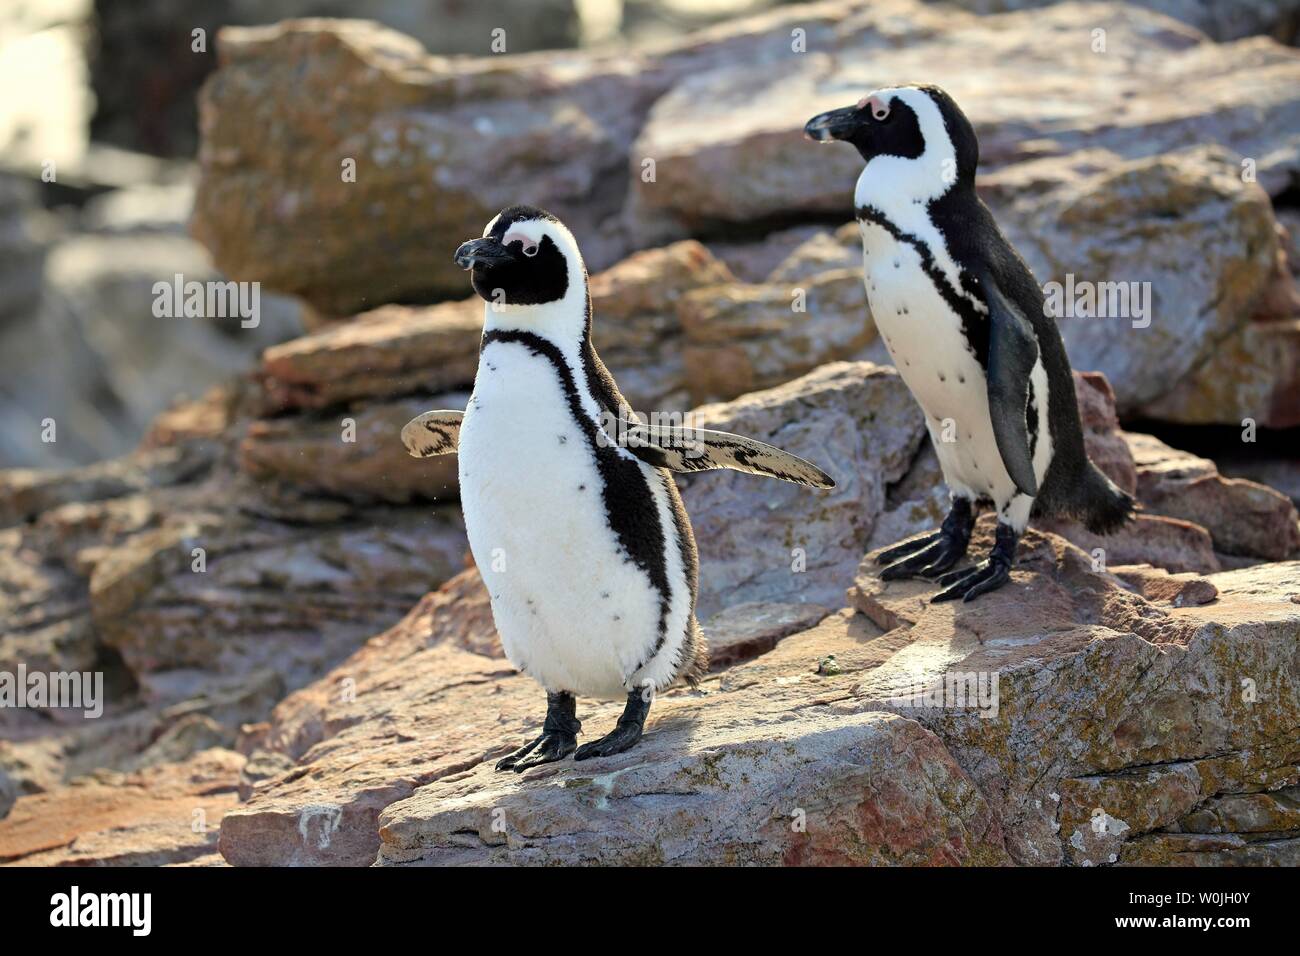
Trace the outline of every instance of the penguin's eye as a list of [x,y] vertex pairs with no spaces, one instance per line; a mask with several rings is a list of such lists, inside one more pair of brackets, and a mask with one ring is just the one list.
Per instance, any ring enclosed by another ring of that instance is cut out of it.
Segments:
[[539,242],[521,230],[517,230],[511,229],[503,238],[503,244],[509,246],[516,242],[520,243],[524,256],[533,257],[537,255],[539,247]]
[[889,120],[891,112],[889,103],[883,100],[879,97],[873,95],[865,98],[859,102],[858,109],[869,109],[873,118],[878,122],[885,122]]

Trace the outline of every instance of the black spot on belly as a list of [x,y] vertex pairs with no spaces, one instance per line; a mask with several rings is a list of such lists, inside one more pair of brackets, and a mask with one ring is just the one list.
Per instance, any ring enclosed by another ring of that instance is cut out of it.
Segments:
[[939,380],[941,383],[946,382],[946,377],[943,373],[939,373],[938,376]]

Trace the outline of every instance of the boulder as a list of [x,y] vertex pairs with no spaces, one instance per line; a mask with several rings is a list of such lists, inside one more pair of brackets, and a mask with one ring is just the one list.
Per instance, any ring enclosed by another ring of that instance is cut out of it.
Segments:
[[[1296,784],[1299,750],[1290,732],[1300,700],[1284,675],[1293,664],[1300,613],[1291,597],[1300,563],[1290,562],[1213,574],[1177,588],[1134,584],[1095,568],[1090,557],[1058,538],[1031,531],[1024,540],[1012,582],[988,598],[963,606],[929,604],[932,583],[880,583],[874,562],[864,561],[849,600],[880,627],[890,628],[874,664],[861,670],[855,693],[913,718],[935,732],[985,793],[1005,829],[1008,853],[1020,864],[1102,864],[1131,860],[1147,835],[1162,839],[1205,801],[1227,794],[1248,794]],[[1293,835],[1280,845],[1254,844],[1256,862],[1289,860]],[[976,537],[991,543],[991,522],[982,521]],[[1211,862],[1229,863],[1235,855],[1210,853]],[[970,702],[978,685],[985,692],[977,707]],[[1194,599],[1178,599],[1190,585]]]
[[630,152],[633,163],[654,156],[659,176],[650,183],[634,177],[629,213],[640,227],[695,232],[725,224],[788,220],[793,214],[847,214],[861,159],[849,148],[829,148],[820,153],[801,136],[804,122],[819,111],[849,104],[869,90],[917,75],[948,90],[963,107],[981,135],[981,160],[990,168],[1041,155],[1062,155],[1085,148],[1101,148],[1130,160],[1214,142],[1255,160],[1259,182],[1273,195],[1283,191],[1298,159],[1295,136],[1300,60],[1295,51],[1258,37],[1219,45],[1175,20],[1133,6],[1069,3],[987,17],[900,0],[842,7],[837,28],[827,36],[817,15],[831,6],[806,7],[771,31],[770,48],[783,57],[778,69],[769,63],[735,63],[686,75],[655,103]]
[[[1254,174],[1267,193],[1280,195],[1300,163],[1295,137],[1300,61],[1294,51],[1259,37],[1220,45],[1172,19],[1134,7],[1071,3],[985,18],[905,0],[830,0],[731,23],[649,51],[576,53],[561,57],[499,56],[455,62],[431,58],[410,38],[357,22],[292,21],[273,27],[223,30],[219,69],[205,87],[201,103],[201,171],[193,228],[223,272],[301,296],[324,315],[345,315],[387,303],[459,295],[465,287],[450,253],[501,208],[525,196],[561,216],[578,235],[594,272],[637,250],[692,235],[717,237],[738,225],[751,234],[817,217],[846,216],[860,161],[849,149],[818,151],[800,135],[805,119],[822,108],[843,105],[875,86],[919,73],[947,88],[971,112],[989,168],[1093,147],[1127,162],[1212,142],[1255,161]],[[1076,38],[1105,30],[1105,54]],[[1056,251],[1068,260],[1068,235]]]
[[[1031,532],[1010,585],[972,605],[931,605],[927,582],[881,583],[868,559],[849,594],[853,606],[708,679],[702,693],[661,695],[642,743],[629,753],[584,764],[561,762],[518,775],[493,772],[490,760],[513,740],[473,767],[441,773],[378,814],[380,864],[725,863],[995,863],[1091,865],[1153,858],[1150,844],[1220,827],[1219,841],[1201,845],[1205,862],[1287,862],[1300,831],[1274,791],[1298,785],[1295,742],[1285,733],[1300,712],[1300,700],[1285,676],[1293,662],[1300,611],[1290,597],[1300,565],[1292,563],[1179,579],[1136,567],[1119,576],[1093,570],[1089,557],[1057,537]],[[284,822],[287,847],[278,854],[256,855],[254,833],[239,834],[239,851],[271,863],[316,842],[298,835],[293,815]],[[392,727],[381,697],[344,732],[355,736],[365,723]],[[582,708],[589,732],[613,718],[617,708]],[[512,677],[497,680],[493,709],[513,702]],[[302,767],[293,777],[299,808],[309,806]],[[893,763],[905,752],[922,758],[908,770]],[[349,817],[342,811],[333,837],[343,839]],[[984,522],[976,545],[990,544],[991,525]],[[341,739],[328,759],[343,763]]]
[[[513,52],[574,46],[579,36],[579,15],[574,0],[505,0],[489,5],[466,4],[457,0],[432,0],[416,5],[396,0],[178,0],[164,5],[115,3],[97,0],[94,20],[98,51],[91,64],[96,106],[92,129],[96,139],[164,155],[192,155],[196,144],[195,98],[203,81],[216,66],[213,44],[221,26],[267,24],[298,17],[355,17],[374,20],[418,39],[433,53],[485,55],[494,51],[495,28],[506,29],[501,41]],[[205,46],[195,51],[193,30],[201,30]]]
[[[1058,324],[1073,367],[1103,371],[1114,389],[1120,414],[1127,415],[1176,391],[1180,383],[1222,351],[1222,343],[1241,331],[1273,280],[1278,245],[1269,198],[1257,184],[1242,182],[1238,157],[1217,148],[1202,148],[1125,161],[1077,155],[1014,167],[987,185],[999,221],[1048,293],[1045,305]],[[1276,379],[1276,374],[1258,377],[1261,384]],[[1091,163],[1101,164],[1101,171],[1088,172]]]
[[763,440],[816,463],[838,483],[826,492],[726,470],[676,476],[699,543],[701,572],[698,611],[705,618],[726,606],[757,600],[836,605],[886,502],[886,488],[905,474],[925,433],[922,414],[895,370],[862,362],[835,362],[777,388],[751,393],[731,402],[696,408],[689,421],[697,426],[728,431]]
[[164,764],[134,773],[99,772],[55,791],[19,798],[8,817],[0,821],[0,862],[25,866],[156,866],[189,861],[213,853],[223,815],[238,802],[235,788],[244,757],[229,750],[209,749],[184,762]]
[[683,353],[687,383],[695,402],[714,400],[780,384],[829,362],[852,358],[878,337],[866,303],[860,263],[856,268],[827,271],[801,279],[750,285],[734,283],[697,289],[685,296],[678,310],[685,337]]
[[1263,428],[1285,429],[1300,426],[1300,317],[1275,321],[1251,321],[1214,347],[1206,361],[1185,378],[1170,392],[1144,408],[1142,414],[1155,420],[1183,424],[1222,424],[1243,427],[1251,423]]
[[1300,546],[1300,523],[1295,505],[1283,494],[1253,481],[1221,477],[1214,462],[1170,447],[1152,435],[1125,434],[1137,467],[1139,500],[1147,510],[1202,525],[1211,535],[1216,549],[1224,553],[1276,561],[1293,554]]
[[[1283,43],[1295,43],[1300,22],[1300,5],[1294,0],[1148,0],[1131,0],[1132,5],[1142,7],[1173,17],[1220,41],[1238,39],[1259,34],[1266,34]],[[963,9],[980,14],[1041,8],[1060,0],[945,0]]]
[[524,196],[561,216],[587,244],[589,266],[598,270],[618,258],[619,242],[594,243],[621,190],[628,144],[658,84],[641,70],[640,57],[485,57],[471,61],[430,58],[416,40],[365,21],[290,20],[271,27],[225,28],[219,38],[219,68],[204,86],[199,103],[200,177],[192,228],[222,271],[300,296],[323,313],[342,315],[396,301],[461,294],[465,279],[451,257],[459,242],[480,234],[494,214]]

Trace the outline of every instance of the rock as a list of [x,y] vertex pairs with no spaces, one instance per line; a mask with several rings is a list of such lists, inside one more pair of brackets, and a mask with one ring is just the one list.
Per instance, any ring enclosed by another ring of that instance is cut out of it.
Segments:
[[852,357],[878,337],[865,302],[861,267],[821,273],[797,284],[774,282],[761,285],[728,285],[703,288],[686,295],[678,310],[687,341],[684,352],[687,379],[693,400],[699,402],[777,385],[826,363]]
[[[475,298],[423,308],[388,306],[265,351],[259,375],[265,394],[264,412],[323,409],[362,399],[377,399],[471,387],[477,366],[484,311],[483,300]],[[681,357],[681,327],[676,316],[679,301],[692,289],[735,281],[728,269],[697,242],[685,241],[628,257],[609,269],[592,276],[590,284],[594,313],[593,340],[626,396],[638,408],[685,411],[685,372]]]
[[[1070,175],[1078,157],[1041,161],[1038,173],[1062,184],[1042,194],[1029,189],[1004,204],[999,192],[1013,187],[995,182],[993,199],[999,220],[1048,293],[1046,306],[1057,319],[1073,367],[1103,371],[1114,389],[1121,416],[1163,397],[1219,351],[1220,342],[1242,328],[1271,282],[1277,245],[1269,199],[1257,185],[1242,182],[1238,157],[1217,149],[1202,148],[1106,165],[1101,173]],[[1014,168],[1006,174],[1018,183],[1032,172]]]
[[388,305],[343,324],[335,325],[265,350],[258,375],[265,394],[264,412],[322,409],[359,399],[387,398],[417,392],[433,394],[459,388],[473,382],[483,321],[482,301],[475,299],[423,309]]
[[797,226],[773,232],[756,241],[732,240],[715,240],[708,243],[710,251],[725,263],[737,277],[746,282],[759,283],[769,279],[775,271],[797,255],[809,266],[809,271],[801,274],[811,274],[817,258],[827,250],[823,243],[828,234],[826,228],[815,226]]
[[[368,643],[323,680],[286,699],[273,715],[266,745],[296,762],[292,771],[257,782],[249,799],[223,825],[220,846],[224,858],[235,865],[296,864],[359,865],[373,861],[378,845],[376,820],[380,810],[430,779],[470,768],[494,751],[504,752],[505,737],[522,729],[535,716],[544,714],[544,693],[530,679],[517,675],[501,654],[478,573],[468,572],[422,602],[399,624]],[[476,611],[466,614],[461,602],[468,598]]]
[[[419,39],[432,53],[485,55],[493,51],[494,28],[504,28],[507,48],[513,52],[573,46],[578,38],[579,20],[574,0],[509,0],[486,7],[449,0],[435,0],[416,6],[393,0],[189,0],[161,5],[124,5],[97,0],[95,22],[98,44],[92,75],[97,103],[92,130],[96,138],[131,148],[167,155],[191,155],[196,145],[195,95],[216,64],[211,48],[221,26],[263,24],[300,17],[355,17],[374,20]],[[206,42],[203,51],[193,51],[193,29],[201,29]]]
[[1260,427],[1283,429],[1300,425],[1300,318],[1278,321],[1250,322],[1214,348],[1207,361],[1179,383],[1173,390],[1142,410],[1144,415],[1160,421],[1190,424],[1225,424],[1240,427],[1251,421]]
[[[223,272],[301,296],[323,314],[344,315],[386,303],[461,294],[464,286],[450,253],[502,207],[524,194],[562,217],[581,239],[590,268],[597,272],[634,249],[743,224],[749,229],[835,214],[845,218],[859,160],[849,149],[815,152],[799,132],[808,115],[925,64],[930,79],[948,88],[972,112],[990,169],[1028,157],[1092,148],[1111,154],[1113,164],[1213,142],[1256,160],[1258,180],[1270,193],[1281,193],[1300,161],[1288,134],[1300,109],[1296,90],[1300,67],[1292,52],[1260,38],[1219,46],[1177,22],[1142,10],[1072,4],[984,19],[903,0],[835,0],[738,22],[648,53],[579,53],[556,59],[494,57],[457,63],[429,58],[408,38],[362,24],[306,21],[222,33],[222,67],[206,87],[201,107],[203,146],[194,228]],[[1168,185],[1162,161],[1150,160],[1152,185],[1117,198],[1121,205],[1139,195],[1158,206],[1161,190],[1196,199],[1195,191]],[[1112,49],[1142,50],[1129,69],[1073,40],[1103,28]],[[1216,237],[1250,225],[1225,219],[1215,223]],[[1034,97],[992,96],[989,92],[1033,87]],[[344,159],[357,161],[356,182],[343,182]],[[1067,234],[1054,249],[1067,262],[1074,247]],[[794,28],[802,29],[806,53],[791,48]],[[297,63],[313,63],[312,82],[303,83]],[[1113,110],[1114,103],[1142,103],[1142,109]],[[269,140],[258,129],[292,131]]]
[[714,615],[702,625],[708,644],[710,667],[715,669],[757,656],[770,650],[784,637],[809,629],[832,612],[830,608],[812,604],[782,603],[757,601],[744,603],[728,607]]
[[[1269,0],[1261,3],[1255,0],[1146,0],[1132,0],[1133,4],[1173,17],[1220,41],[1233,40],[1259,34],[1267,34],[1282,43],[1295,43],[1297,27],[1300,23],[1300,5],[1293,0]],[[954,4],[972,12],[983,14],[1040,8],[1059,0],[953,0]]]
[[1221,560],[1217,554],[1210,533],[1200,525],[1186,520],[1139,512],[1122,528],[1108,535],[1095,535],[1077,523],[1050,519],[1040,519],[1034,522],[1035,526],[1060,535],[1093,556],[1100,566],[1141,564],[1154,566],[1174,574],[1187,573],[1208,574],[1222,570]]
[[[458,242],[481,233],[488,219],[523,195],[562,218],[582,241],[589,268],[599,270],[621,256],[623,243],[595,241],[621,192],[628,145],[657,85],[655,78],[638,72],[638,56],[573,57],[562,63],[543,58],[493,57],[464,62],[432,58],[411,38],[364,22],[304,20],[257,28],[226,28],[219,37],[220,68],[200,94],[200,177],[192,228],[222,271],[300,296],[324,314],[344,315],[390,302],[463,294],[466,282],[451,256]],[[314,64],[309,77],[298,72],[304,58]],[[355,179],[343,166],[355,163]]]
[[[423,508],[412,514],[372,514],[354,524],[299,529],[245,521],[242,527],[218,514],[197,517],[190,522],[134,536],[105,555],[95,566],[89,582],[91,612],[102,640],[117,651],[136,675],[190,668],[215,670],[227,677],[268,668],[290,689],[308,682],[348,654],[377,622],[396,620],[430,585],[454,573],[464,551],[463,532],[456,516],[432,516]],[[201,571],[196,571],[194,548],[203,548]]]
[[569,769],[524,778],[495,773],[487,766],[430,784],[380,814],[381,863],[461,864],[782,865],[995,865],[1007,862],[1001,833],[980,796],[933,736],[911,720],[881,713],[795,715],[763,719],[771,690],[729,694],[731,707],[752,711],[736,723],[711,721],[708,703],[685,701],[665,705],[659,731],[642,741],[637,753],[606,762],[614,768]]
[[1228,554],[1279,560],[1295,552],[1300,546],[1300,527],[1295,506],[1285,495],[1252,481],[1221,477],[1213,462],[1172,448],[1153,436],[1129,433],[1125,435],[1137,465],[1138,475],[1138,498],[1147,510],[1200,524],[1210,532],[1217,550]]
[[147,490],[186,482],[205,472],[215,460],[215,448],[202,442],[150,450],[141,454],[111,461],[102,462],[78,470],[47,470],[7,469],[0,472],[0,527],[8,526],[74,502],[99,501],[141,493]]
[[383,502],[405,504],[416,498],[451,501],[457,496],[457,458],[451,455],[427,459],[412,459],[398,438],[401,428],[415,416],[432,408],[464,408],[469,395],[463,393],[368,404],[341,411],[334,417],[319,416],[262,419],[251,424],[240,447],[242,469],[255,479],[284,481],[307,493],[339,496],[360,503]]
[[180,764],[165,764],[130,774],[103,772],[54,791],[20,798],[6,819],[0,821],[0,862],[30,866],[72,865],[83,866],[155,866],[192,860],[212,852],[223,816],[237,801],[235,789],[243,756],[230,751],[211,748]]
[[[1288,457],[1253,456],[1247,457],[1219,454],[1216,458],[1216,464],[1222,474],[1232,478],[1245,478],[1273,488],[1285,494],[1300,507],[1300,462]],[[1285,450],[1279,447],[1277,451],[1284,454]]]
[[698,611],[703,619],[726,606],[748,601],[806,602],[835,605],[886,502],[886,487],[905,475],[924,433],[923,416],[895,370],[866,363],[836,362],[777,388],[749,394],[729,403],[696,408],[689,421],[697,426],[729,431],[766,441],[815,462],[838,482],[829,492],[726,471],[676,475],[699,545],[701,572]]
[[[877,625],[891,629],[859,672],[854,692],[864,704],[873,698],[933,730],[988,798],[1006,833],[1008,852],[1018,864],[1105,864],[1136,850],[1147,835],[1162,838],[1203,801],[1228,793],[1250,793],[1296,782],[1297,745],[1282,728],[1293,725],[1300,699],[1281,676],[1292,654],[1300,612],[1285,596],[1300,566],[1294,562],[1219,573],[1204,578],[1219,596],[1204,606],[1153,602],[1126,590],[1112,575],[1094,571],[1088,557],[1061,539],[1029,531],[1010,584],[979,602],[959,607],[928,604],[932,583],[880,583],[874,563],[865,560],[849,600]],[[1283,852],[1258,848],[1257,862],[1286,860]],[[976,537],[990,543],[991,523],[982,520]],[[984,689],[977,705],[956,692]],[[1233,854],[1212,855],[1211,860],[1227,864]]]
[[[1059,538],[1030,531],[1011,585],[970,606],[930,605],[928,583],[880,584],[869,561],[849,594],[854,607],[772,643],[772,610],[734,606],[709,626],[756,629],[725,644],[751,656],[725,660],[699,693],[661,694],[642,744],[627,754],[586,765],[565,762],[518,777],[492,772],[491,761],[531,733],[540,719],[539,689],[500,658],[478,576],[469,571],[424,601],[402,622],[279,707],[263,744],[294,761],[293,769],[259,779],[222,825],[221,852],[232,864],[365,863],[377,854],[383,863],[732,862],[1102,862],[1153,837],[1169,838],[1206,801],[1295,783],[1297,752],[1278,729],[1294,724],[1300,701],[1283,677],[1300,621],[1300,606],[1284,597],[1300,569],[1296,561],[1194,578],[1124,567],[1125,579],[1093,570],[1090,558]],[[946,675],[998,675],[996,697],[981,710],[916,706],[911,694]],[[1153,803],[1142,767],[1180,764],[1194,782]],[[582,702],[586,732],[595,733],[617,717],[618,705]],[[1114,818],[1114,839],[1092,843],[1093,808]],[[983,522],[975,547],[989,547],[991,527]],[[728,785],[741,772],[746,786]]]
[[[867,5],[805,7],[771,29],[771,49],[785,54],[779,65],[735,63],[686,75],[655,103],[631,151],[632,158],[655,157],[659,174],[653,183],[634,179],[629,213],[639,227],[690,233],[727,224],[788,220],[796,214],[846,214],[861,160],[848,148],[812,153],[800,130],[809,115],[844,104],[874,88],[919,73],[950,92],[966,110],[981,137],[981,158],[989,169],[1037,155],[1063,155],[1089,146],[1132,160],[1213,142],[1257,160],[1258,179],[1272,195],[1283,191],[1297,158],[1292,131],[1300,102],[1295,93],[1300,64],[1291,50],[1258,38],[1220,45],[1168,18],[1129,6],[1106,7],[1072,3],[984,18],[903,0]],[[1099,54],[1075,38],[1103,30],[1109,54]],[[791,27],[806,27],[805,52],[793,48]],[[1142,51],[1121,70],[1113,51]],[[824,32],[822,15],[838,10],[834,33]],[[1248,88],[1251,94],[1226,98],[1223,90]],[[1033,95],[1007,97],[1006,91],[1033,89]]]
[[1133,587],[1146,599],[1153,602],[1167,602],[1176,607],[1207,604],[1217,598],[1218,590],[1208,578],[1188,573],[1171,574],[1167,571],[1147,565],[1115,566],[1110,569],[1113,574]]

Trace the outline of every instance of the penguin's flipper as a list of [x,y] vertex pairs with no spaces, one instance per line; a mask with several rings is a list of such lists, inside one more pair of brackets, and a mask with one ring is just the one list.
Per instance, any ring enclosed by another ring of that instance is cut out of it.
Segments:
[[1032,326],[1022,311],[1005,296],[990,273],[984,272],[979,277],[989,315],[989,340],[987,382],[988,400],[993,432],[1000,455],[1010,477],[1021,492],[1032,497],[1037,495],[1038,489],[1033,467],[1027,418],[1031,372],[1039,354],[1037,340]]
[[625,449],[646,463],[678,472],[690,472],[719,469],[729,469],[824,489],[835,488],[835,482],[819,468],[806,460],[763,442],[724,432],[700,428],[659,426],[629,421],[626,428]]
[[409,454],[414,457],[421,458],[457,452],[460,429],[465,412],[453,410],[435,410],[423,413],[410,421],[402,428],[401,439]]

